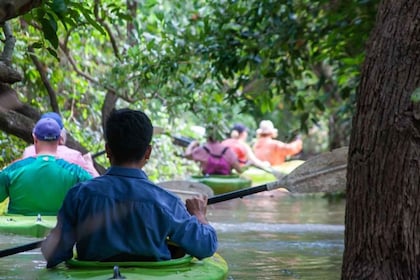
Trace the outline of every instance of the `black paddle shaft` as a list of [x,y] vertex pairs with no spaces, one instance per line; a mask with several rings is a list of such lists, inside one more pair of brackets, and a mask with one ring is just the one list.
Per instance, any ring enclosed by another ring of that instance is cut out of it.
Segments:
[[99,152],[98,152],[92,155],[92,158],[95,159],[95,158],[100,156],[106,153],[106,151],[104,150]]
[[41,247],[43,240],[39,240],[41,241],[38,241],[24,245],[12,248],[3,250],[0,251],[0,257],[3,257],[16,254],[22,252],[32,250]]
[[174,144],[183,147],[188,147],[189,145],[193,140],[193,139],[187,137],[181,136],[172,136],[172,140]]
[[211,197],[208,200],[208,205],[237,198],[242,198],[242,197],[261,192],[269,190],[268,185],[266,184],[264,185],[257,186],[255,187],[251,187],[239,190],[221,194]]

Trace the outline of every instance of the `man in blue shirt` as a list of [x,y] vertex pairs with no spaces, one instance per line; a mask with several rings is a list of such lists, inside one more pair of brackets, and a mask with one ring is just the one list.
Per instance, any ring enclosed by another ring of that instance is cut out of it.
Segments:
[[198,197],[187,199],[185,204],[176,196],[149,181],[142,169],[150,157],[152,149],[151,143],[153,128],[149,118],[142,112],[129,109],[120,109],[112,112],[107,120],[105,130],[106,150],[111,166],[104,175],[76,185],[68,192],[58,215],[57,224],[42,245],[42,252],[47,261],[47,268],[53,267],[60,263],[73,257],[73,247],[75,243],[78,259],[101,261],[130,260],[171,260],[171,254],[167,241],[169,240],[178,245],[187,253],[200,259],[211,256],[216,252],[218,243],[215,230],[206,220],[207,197]]

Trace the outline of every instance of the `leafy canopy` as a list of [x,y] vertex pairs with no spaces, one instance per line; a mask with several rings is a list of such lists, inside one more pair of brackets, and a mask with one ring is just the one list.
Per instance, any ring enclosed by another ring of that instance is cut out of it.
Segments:
[[[101,115],[105,98],[110,91],[118,96],[117,107],[128,106],[144,110],[151,116],[156,126],[163,126],[172,134],[194,135],[190,128],[192,124],[204,125],[217,123],[224,133],[233,122],[244,121],[252,130],[262,118],[271,118],[284,133],[299,130],[308,131],[315,123],[325,130],[327,121],[333,116],[348,123],[351,118],[359,75],[360,64],[364,57],[364,43],[373,25],[377,1],[335,1],[237,0],[208,0],[167,1],[159,0],[127,1],[87,1],[51,0],[22,17],[22,21],[12,21],[17,40],[14,62],[24,75],[25,82],[18,85],[22,100],[42,111],[50,110],[51,105],[43,82],[29,55],[33,54],[44,64],[49,80],[57,92],[58,102],[67,126],[77,140],[92,151],[102,150]],[[156,137],[157,143],[164,145],[171,141],[163,137]],[[134,10],[126,5],[137,1],[138,5]],[[159,146],[166,155],[171,152]],[[28,47],[32,47],[32,52],[28,53]]]

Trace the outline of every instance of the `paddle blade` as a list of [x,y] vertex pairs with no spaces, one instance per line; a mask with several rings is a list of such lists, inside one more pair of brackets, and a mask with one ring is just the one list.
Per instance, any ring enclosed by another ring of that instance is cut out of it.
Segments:
[[172,181],[166,181],[158,183],[157,184],[157,185],[170,191],[179,196],[184,202],[186,198],[187,198],[202,194],[207,195],[205,196],[210,197],[214,196],[214,193],[212,189],[203,183],[186,181],[182,180],[174,180]]
[[155,126],[153,128],[153,135],[162,134],[165,132],[164,128]]
[[346,183],[347,155],[348,151],[348,147],[342,147],[319,155],[309,159],[292,171],[285,179],[285,186],[290,192],[303,193],[330,192],[341,192],[345,191]]

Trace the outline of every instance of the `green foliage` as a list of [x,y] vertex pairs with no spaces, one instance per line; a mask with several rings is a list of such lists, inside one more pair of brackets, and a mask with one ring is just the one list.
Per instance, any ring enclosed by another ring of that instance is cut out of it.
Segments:
[[104,78],[114,87],[121,89],[131,98],[153,99],[158,97],[172,116],[187,110],[199,115],[202,123],[214,123],[229,119],[230,106],[245,108],[260,117],[269,115],[281,128],[283,117],[274,120],[273,115],[280,107],[295,120],[291,128],[307,132],[315,124],[322,124],[331,114],[349,120],[353,112],[355,91],[359,78],[359,68],[364,56],[364,43],[373,24],[377,1],[354,1],[335,3],[324,1],[244,1],[186,1],[170,4],[165,1],[149,1],[145,2],[138,17],[136,45],[128,50],[122,64],[115,65],[112,74]]
[[67,30],[85,25],[89,25],[99,31],[102,35],[106,35],[104,28],[98,23],[94,16],[92,3],[85,1],[84,2],[67,0],[49,0],[51,1],[46,1],[46,3],[26,14],[22,18],[27,22],[34,22],[40,24],[43,36],[47,42],[41,39],[36,43],[36,47],[44,46],[50,54],[57,58],[58,58],[56,51],[59,44],[59,39],[58,37],[60,32],[59,27],[60,24]]
[[[254,131],[261,119],[272,119],[279,129],[281,139],[290,140],[300,131],[309,132],[314,126],[324,131],[331,116],[345,123],[350,123],[355,100],[355,92],[359,79],[359,67],[364,58],[364,44],[373,24],[378,0],[351,1],[221,0],[198,0],[176,1],[150,0],[138,1],[139,7],[135,12],[126,9],[126,1],[90,1],[48,0],[46,4],[21,17],[27,25],[13,20],[14,33],[17,39],[14,63],[24,75],[24,82],[15,86],[22,101],[42,111],[51,111],[49,96],[28,52],[28,46],[32,46],[34,55],[41,61],[50,82],[57,93],[58,102],[66,127],[77,140],[94,153],[103,150],[101,109],[107,92],[112,89],[119,97],[117,107],[128,106],[146,111],[151,117],[155,125],[166,128],[167,135],[157,135],[154,140],[154,158],[145,166],[154,180],[186,175],[197,171],[197,166],[176,155],[183,152],[182,148],[174,147],[168,134],[176,134],[200,138],[191,129],[192,125],[217,125],[220,133],[225,134],[234,122],[243,122]],[[106,157],[100,157],[98,161],[107,167]],[[127,33],[129,22],[134,27]]]
[[416,103],[418,103],[420,100],[420,88],[416,88],[412,94],[411,96],[411,100]]
[[[263,113],[273,111],[277,102],[284,102],[284,106],[301,115],[301,128],[307,132],[309,120],[318,121],[325,113],[327,103],[331,113],[339,112],[330,102],[337,98],[344,103],[354,96],[359,74],[359,66],[363,59],[364,43],[373,25],[376,5],[378,1],[352,1],[333,3],[326,1],[247,1],[207,1],[213,11],[202,15],[199,20],[203,26],[202,41],[198,48],[198,52],[217,69],[216,75],[236,80],[232,90],[226,90],[234,93],[236,89],[242,89],[246,97],[254,100]],[[350,118],[352,106],[349,106],[342,118]],[[280,100],[275,96],[284,96]]]
[[[2,132],[1,134],[0,132],[0,144],[1,150],[0,148],[1,153],[0,158],[0,170],[7,165],[12,162],[21,157],[24,149],[25,145],[24,141],[16,137]],[[12,145],[9,143],[13,143]]]

